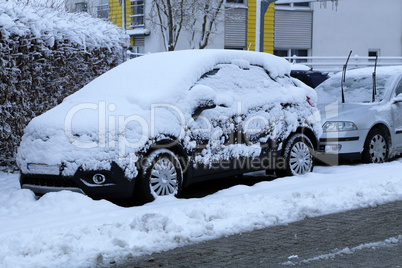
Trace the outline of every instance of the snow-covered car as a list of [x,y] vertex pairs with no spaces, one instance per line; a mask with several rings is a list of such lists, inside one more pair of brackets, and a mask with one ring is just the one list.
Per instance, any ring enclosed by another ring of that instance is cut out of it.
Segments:
[[223,50],[200,50],[151,54],[128,61],[104,74],[64,100],[61,104],[32,120],[26,128],[17,155],[17,162],[21,171],[20,182],[22,188],[30,189],[38,195],[65,189],[84,193],[95,198],[122,198],[142,196],[147,198],[178,193],[189,184],[226,175],[233,175],[255,170],[276,170],[279,175],[303,174],[312,170],[321,128],[317,115],[315,91],[289,76],[290,66],[286,60],[264,53]]
[[323,134],[320,139],[319,153],[324,160],[329,156],[336,156],[340,159],[359,160],[370,163],[380,163],[402,152],[402,66],[394,66],[392,67],[378,67],[374,76],[374,68],[364,68],[347,71],[343,84],[344,102],[342,102],[342,89],[341,85],[342,73],[334,75],[316,88],[318,99],[318,106],[321,112],[321,117],[323,124]]
[[313,88],[315,88],[324,81],[329,78],[329,76],[327,72],[316,71],[308,70],[309,71],[303,70],[292,70],[290,74],[291,76],[292,77],[298,79],[307,85]]

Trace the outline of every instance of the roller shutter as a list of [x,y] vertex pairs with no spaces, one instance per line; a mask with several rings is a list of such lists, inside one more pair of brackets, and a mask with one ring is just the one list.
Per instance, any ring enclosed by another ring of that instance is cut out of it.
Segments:
[[311,49],[312,45],[312,11],[290,11],[276,10],[275,13],[274,40],[274,45],[275,49],[285,48],[290,49],[294,48],[297,49]]
[[226,8],[225,13],[225,29],[224,40],[225,48],[232,48],[245,49],[246,45],[247,29],[247,8]]
[[144,36],[137,36],[133,37],[133,45],[136,46],[144,46],[145,44],[145,40]]

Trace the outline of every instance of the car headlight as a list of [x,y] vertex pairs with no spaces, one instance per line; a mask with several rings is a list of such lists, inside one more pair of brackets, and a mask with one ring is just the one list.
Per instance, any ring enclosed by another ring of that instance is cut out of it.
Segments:
[[357,130],[357,129],[356,125],[352,122],[344,121],[327,121],[323,126],[323,131],[326,132],[333,132],[350,131]]

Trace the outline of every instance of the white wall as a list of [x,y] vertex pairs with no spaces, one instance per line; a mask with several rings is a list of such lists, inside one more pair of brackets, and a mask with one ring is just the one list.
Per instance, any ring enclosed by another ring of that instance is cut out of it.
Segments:
[[380,56],[402,56],[402,0],[338,0],[338,7],[332,10],[330,2],[326,8],[320,8],[320,3],[314,3],[313,28],[313,33],[312,56],[347,56],[350,50],[353,50],[352,55],[368,56],[368,51],[372,49],[380,49]]

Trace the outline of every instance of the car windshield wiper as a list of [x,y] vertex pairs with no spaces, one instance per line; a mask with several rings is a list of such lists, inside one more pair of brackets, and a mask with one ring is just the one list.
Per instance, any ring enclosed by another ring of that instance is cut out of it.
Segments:
[[375,101],[375,97],[377,89],[376,88],[376,69],[377,65],[378,55],[376,55],[374,70],[373,74],[372,72],[373,86],[372,100],[373,104]]
[[343,85],[345,81],[346,75],[346,73],[348,62],[352,52],[352,49],[349,54],[346,62],[343,66],[343,70],[342,74],[341,85],[342,103],[345,103],[344,90]]

